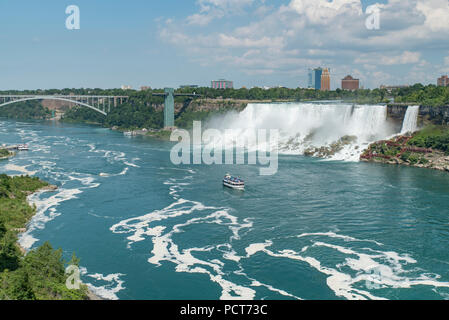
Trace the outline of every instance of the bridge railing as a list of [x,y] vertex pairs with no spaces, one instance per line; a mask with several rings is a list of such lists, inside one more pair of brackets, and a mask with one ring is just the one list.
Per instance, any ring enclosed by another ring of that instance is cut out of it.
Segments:
[[95,95],[0,95],[0,106],[2,106],[18,102],[34,100],[58,100],[67,102],[86,106],[100,112],[101,113],[106,114],[111,111],[112,107],[116,108],[118,104],[121,104],[129,99],[129,96],[117,96]]

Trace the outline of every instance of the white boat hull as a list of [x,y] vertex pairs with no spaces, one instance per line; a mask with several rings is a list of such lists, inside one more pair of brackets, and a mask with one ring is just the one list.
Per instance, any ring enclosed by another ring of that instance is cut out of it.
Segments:
[[245,188],[245,186],[243,185],[235,185],[225,182],[223,182],[223,185],[229,188],[235,189],[238,190],[244,190]]

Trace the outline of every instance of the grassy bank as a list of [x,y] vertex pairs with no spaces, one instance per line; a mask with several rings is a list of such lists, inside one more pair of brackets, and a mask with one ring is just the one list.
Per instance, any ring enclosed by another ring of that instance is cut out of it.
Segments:
[[[29,176],[11,177],[1,173],[0,178],[0,300],[82,300],[87,298],[87,287],[82,285],[80,290],[69,290],[66,286],[65,264],[62,258],[62,249],[54,250],[48,242],[25,255],[21,251],[17,245],[18,235],[18,230],[25,228],[28,222],[35,213],[35,209],[28,204],[27,196],[43,188],[48,187],[48,183]],[[78,259],[74,255],[70,264],[79,264]]]
[[449,126],[437,126],[433,125],[427,127],[420,131],[416,133],[413,137],[408,143],[410,145],[419,147],[424,148],[430,148],[439,150],[443,152],[447,155],[449,155]]

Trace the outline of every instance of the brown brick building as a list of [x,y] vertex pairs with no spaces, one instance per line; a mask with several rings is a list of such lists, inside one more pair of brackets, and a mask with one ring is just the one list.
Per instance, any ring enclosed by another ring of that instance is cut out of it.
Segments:
[[342,90],[348,90],[352,91],[354,90],[358,90],[360,85],[359,80],[360,79],[355,79],[351,76],[349,75],[342,79]]
[[438,77],[438,83],[437,81],[438,86],[449,86],[449,79],[447,75],[440,77],[439,79]]

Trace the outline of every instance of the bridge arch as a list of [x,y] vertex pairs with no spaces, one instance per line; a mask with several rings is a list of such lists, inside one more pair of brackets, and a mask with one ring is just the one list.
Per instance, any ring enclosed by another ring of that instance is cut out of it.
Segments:
[[97,108],[85,103],[78,101],[60,97],[44,96],[35,96],[37,97],[32,97],[11,101],[4,103],[0,104],[0,108],[1,107],[12,104],[22,102],[34,100],[53,100],[64,101],[72,103],[89,108],[95,111],[104,115],[105,116],[107,116],[107,113]]

